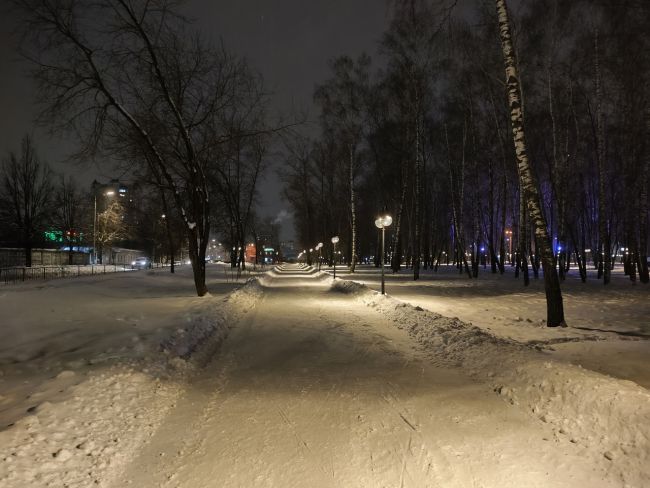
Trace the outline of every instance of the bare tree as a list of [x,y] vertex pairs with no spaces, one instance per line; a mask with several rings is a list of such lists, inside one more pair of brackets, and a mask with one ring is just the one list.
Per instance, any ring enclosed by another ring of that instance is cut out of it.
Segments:
[[80,197],[78,187],[74,179],[70,177],[61,176],[60,181],[55,193],[55,216],[58,226],[63,230],[65,241],[68,247],[68,264],[73,265],[73,254],[74,242],[78,243],[80,238],[79,227]]
[[99,246],[100,251],[99,255],[100,257],[99,261],[104,264],[104,254],[105,248],[111,245],[117,241],[125,239],[128,234],[126,226],[124,222],[124,209],[119,201],[113,200],[108,205],[104,211],[100,212],[97,216],[96,237],[96,241]]
[[0,219],[18,234],[24,250],[26,267],[32,266],[32,253],[33,243],[38,233],[42,230],[51,210],[51,171],[48,166],[39,159],[30,135],[25,135],[22,141],[20,155],[10,152],[2,167],[0,194]]
[[214,147],[228,141],[231,136],[222,130],[222,114],[238,101],[238,90],[248,75],[239,62],[222,49],[214,49],[188,30],[189,22],[180,15],[175,0],[159,0],[132,2],[125,0],[78,0],[63,2],[43,0],[10,0],[24,16],[25,56],[37,65],[34,72],[43,106],[42,119],[64,129],[72,129],[80,138],[80,157],[93,156],[99,152],[107,152],[122,159],[132,155],[134,146],[147,157],[136,159],[149,165],[151,172],[159,176],[166,192],[172,199],[183,223],[188,242],[197,294],[201,297],[207,293],[205,281],[205,256],[210,234],[210,192],[208,175],[213,168]]
[[361,158],[360,153],[360,146],[363,141],[363,133],[365,126],[365,102],[368,91],[370,58],[365,54],[360,56],[356,62],[347,56],[343,56],[333,60],[330,65],[334,76],[317,88],[314,97],[321,109],[321,120],[324,132],[328,133],[330,138],[337,141],[345,149],[340,153],[345,154],[344,158],[345,162],[343,166],[348,179],[348,193],[350,228],[350,270],[354,273],[358,257],[358,242],[357,215],[358,211],[357,180]]

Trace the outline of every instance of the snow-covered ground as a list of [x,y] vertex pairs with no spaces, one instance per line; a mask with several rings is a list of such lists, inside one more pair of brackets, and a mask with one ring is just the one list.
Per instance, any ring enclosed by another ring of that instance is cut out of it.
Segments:
[[[184,388],[184,379],[193,366],[192,361],[186,361],[193,349],[203,344],[204,353],[209,355],[210,349],[204,342],[218,343],[227,330],[224,296],[245,282],[222,265],[208,265],[208,284],[212,296],[202,299],[195,297],[190,267],[180,267],[174,276],[166,269],[25,283],[0,288],[0,334],[0,416],[0,435],[0,486],[90,486],[109,477],[157,427]],[[234,295],[246,304],[247,298]]]
[[[611,283],[606,288],[591,269],[587,283],[580,282],[576,271],[569,275],[562,286],[568,328],[546,328],[546,306],[542,278],[534,280],[531,272],[531,285],[525,288],[521,279],[514,279],[513,268],[507,267],[505,275],[493,274],[481,268],[479,278],[471,280],[452,266],[441,266],[438,272],[423,271],[419,281],[413,281],[411,270],[405,269],[394,275],[388,267],[385,274],[386,294],[445,316],[455,317],[481,328],[498,337],[511,339],[524,344],[537,345],[550,357],[559,359],[619,378],[631,380],[650,389],[650,286],[631,282],[618,266],[614,271]],[[380,290],[380,270],[372,266],[362,265],[351,275],[346,268],[337,268],[337,277],[363,283],[375,290]]]
[[[0,414],[9,427],[0,432],[0,486],[11,488],[30,486],[245,487],[356,487],[650,487],[650,394],[639,385],[568,364],[559,347],[565,344],[647,344],[647,289],[624,284],[601,295],[598,287],[564,286],[570,328],[548,330],[542,326],[543,300],[538,283],[524,291],[506,277],[484,277],[473,283],[446,272],[413,285],[406,277],[387,277],[388,298],[358,283],[332,279],[328,274],[297,266],[274,269],[229,294],[244,283],[225,279],[223,268],[211,267],[210,298],[195,298],[188,273],[142,272],[0,289],[2,332],[10,340],[0,346]],[[353,278],[376,285],[378,271],[366,266]],[[619,301],[624,302],[618,314],[606,315]],[[616,329],[617,333],[575,328],[576,322],[589,329]],[[605,372],[614,355],[601,356]],[[633,372],[648,367],[633,358]],[[580,312],[594,305],[607,312]]]

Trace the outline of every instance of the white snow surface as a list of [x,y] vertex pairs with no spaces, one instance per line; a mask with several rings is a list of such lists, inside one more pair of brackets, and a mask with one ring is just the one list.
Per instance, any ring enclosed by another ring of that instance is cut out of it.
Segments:
[[[213,265],[207,269],[213,295],[200,299],[194,296],[189,268],[180,268],[175,277],[162,270],[34,283],[0,290],[0,305],[5,312],[1,327],[4,339],[0,351],[0,422],[0,487],[70,487],[103,486],[117,474],[158,427],[183,392],[187,379],[218,346],[227,333],[226,311],[233,300],[251,308],[259,296],[259,288],[253,280],[234,282],[227,270]],[[240,289],[225,295],[230,290],[243,285]]]
[[644,388],[630,381],[616,379],[575,366],[543,357],[535,347],[499,337],[458,319],[446,317],[381,294],[358,282],[337,280],[332,285],[332,289],[354,295],[367,306],[375,309],[402,329],[407,330],[412,337],[424,347],[433,362],[460,367],[476,379],[489,382],[496,393],[513,405],[521,407],[533,417],[551,425],[555,440],[567,439],[571,442],[600,452],[605,459],[612,461],[615,457],[623,486],[650,486],[650,393]]
[[[129,273],[0,288],[2,344],[0,348],[0,459],[0,485],[4,488],[43,487],[308,487],[616,487],[639,488],[650,486],[650,396],[644,386],[568,363],[567,357],[556,353],[553,333],[569,344],[643,344],[644,325],[617,324],[618,331],[633,332],[635,341],[609,341],[588,322],[590,331],[540,328],[532,311],[521,311],[521,296],[509,299],[508,285],[499,285],[497,298],[479,290],[452,293],[458,286],[443,285],[458,308],[460,318],[446,317],[432,310],[450,305],[434,293],[409,290],[402,300],[381,295],[360,283],[332,279],[330,275],[305,266],[281,266],[247,281],[222,266],[208,266],[209,297],[195,298],[188,267],[173,276],[163,271]],[[492,306],[523,319],[500,325]],[[373,269],[358,274],[374,287]],[[636,379],[645,377],[636,366],[627,370]],[[490,317],[489,326],[480,321],[482,314]],[[472,326],[463,316],[482,323]]]
[[[386,293],[401,300],[445,316],[457,317],[482,329],[492,335],[524,344],[537,346],[551,357],[619,378],[631,380],[650,389],[650,286],[632,282],[622,273],[622,268],[617,264],[610,284],[605,286],[597,279],[595,270],[590,269],[588,283],[582,283],[573,269],[562,284],[565,315],[569,328],[546,328],[546,305],[542,278],[535,279],[531,276],[530,286],[524,287],[521,279],[514,279],[513,269],[508,266],[504,275],[490,273],[490,269],[480,269],[479,277],[472,280],[452,266],[441,266],[438,272],[420,270],[420,280],[414,281],[411,269],[403,269],[397,274],[386,268]],[[352,276],[345,267],[337,270],[337,277],[365,284],[375,290],[380,290],[380,269],[362,264]]]

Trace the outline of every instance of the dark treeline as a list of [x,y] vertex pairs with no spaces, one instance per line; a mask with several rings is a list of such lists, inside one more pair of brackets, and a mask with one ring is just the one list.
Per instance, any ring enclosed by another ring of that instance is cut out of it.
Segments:
[[[83,185],[69,174],[54,172],[47,161],[39,154],[38,143],[31,135],[25,135],[19,145],[19,150],[7,152],[0,165],[0,247],[21,248],[24,252],[26,266],[31,266],[32,250],[36,248],[65,248],[68,252],[67,264],[78,264],[73,259],[75,251],[88,254],[90,261],[99,264],[107,263],[109,249],[114,246],[147,253],[153,262],[170,264],[170,271],[174,273],[174,263],[186,261],[189,257],[188,244],[181,217],[171,201],[167,190],[146,172],[141,173],[136,164],[128,174],[128,180],[113,180]],[[237,151],[219,157],[220,166],[232,179],[227,187],[222,187],[223,194],[215,191],[211,216],[213,236],[219,236],[220,246],[213,245],[210,254],[227,249],[242,248],[249,237],[262,234],[279,241],[279,228],[274,222],[258,218],[254,211],[257,179],[264,168],[265,145],[256,137],[237,142]],[[231,256],[232,266],[245,266],[244,261]],[[121,168],[118,161],[115,171],[124,174],[128,168]]]
[[[157,189],[147,184],[145,180],[130,181],[124,193],[118,192],[121,182],[82,186],[73,176],[55,173],[40,155],[37,142],[29,135],[25,135],[21,142],[19,151],[10,151],[3,159],[0,169],[0,246],[23,248],[26,266],[32,266],[32,248],[68,248],[68,264],[73,264],[74,252],[88,252],[98,264],[105,263],[108,248],[116,246],[145,251],[156,261],[173,263],[179,249],[188,248],[183,238],[181,221],[172,209],[164,209]],[[109,187],[112,194],[105,193]]]
[[331,61],[331,76],[316,87],[314,98],[320,110],[320,135],[313,141],[300,136],[287,145],[286,196],[294,208],[298,238],[306,248],[337,233],[352,272],[358,259],[371,256],[379,263],[378,233],[373,223],[377,215],[388,212],[393,218],[385,259],[396,270],[408,265],[417,281],[421,267],[435,270],[440,263],[455,263],[461,272],[475,278],[483,265],[496,274],[511,264],[527,285],[530,273],[537,277],[548,249],[549,272],[562,280],[573,267],[584,281],[591,265],[608,284],[613,256],[623,257],[627,275],[648,283],[648,170],[650,155],[650,39],[647,34],[650,6],[643,2],[537,0],[524,3],[512,2],[508,23],[504,0],[475,2],[473,12],[456,12],[454,2],[409,0],[392,7],[392,20],[380,43],[380,69],[373,70],[367,55],[354,59],[344,55]]

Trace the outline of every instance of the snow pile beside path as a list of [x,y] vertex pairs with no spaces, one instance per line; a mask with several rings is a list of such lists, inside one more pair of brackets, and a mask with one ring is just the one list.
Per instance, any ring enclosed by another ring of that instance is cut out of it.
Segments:
[[332,286],[333,290],[353,295],[366,305],[374,308],[400,328],[406,329],[413,338],[423,345],[436,363],[461,367],[474,377],[492,384],[493,390],[511,404],[523,408],[538,420],[552,426],[556,442],[571,442],[601,454],[604,462],[609,463],[624,486],[637,487],[650,485],[650,392],[632,382],[616,379],[569,364],[545,360],[544,356],[534,347],[496,337],[483,330],[454,318],[449,318],[380,294],[361,284],[349,281],[336,281]]
[[[90,378],[74,388],[72,397],[60,403],[52,404],[47,402],[40,404],[32,414],[20,420],[9,430],[0,433],[0,485],[6,488],[43,487],[72,487],[105,486],[112,478],[111,473],[117,473],[160,424],[166,413],[174,404],[182,389],[178,384],[171,382],[162,382],[148,375],[123,368],[114,367],[103,374]],[[60,374],[75,374],[69,371]]]
[[405,329],[432,354],[433,361],[444,366],[461,366],[471,374],[479,374],[487,369],[494,355],[503,355],[499,365],[503,368],[503,360],[513,365],[518,361],[526,348],[512,341],[494,336],[479,328],[455,318],[446,317],[400,301],[388,296],[383,296],[360,283],[344,280],[336,280],[332,286],[332,290],[355,295],[368,306],[374,308],[385,316],[390,318],[400,329]]
[[248,309],[254,307],[256,303],[263,294],[263,286],[261,282],[261,277],[251,278],[241,287],[229,294],[225,299],[226,302],[236,304],[240,307]]
[[[613,378],[572,365],[549,361],[531,360],[500,376],[495,391],[515,405],[521,405],[543,422],[553,425],[556,438],[564,437],[571,442],[587,446],[598,446],[606,459],[631,460],[636,458],[644,469],[643,486],[650,486],[650,402],[650,395],[648,391],[632,382]],[[638,481],[628,480],[635,486],[641,486]]]
[[[250,278],[244,285],[217,302],[212,302],[205,306],[201,306],[188,312],[185,317],[186,323],[183,327],[177,328],[173,334],[162,341],[161,347],[167,358],[166,366],[176,370],[189,370],[193,365],[200,366],[210,357],[227,336],[229,329],[228,325],[236,316],[241,308],[248,309],[252,308],[263,293],[259,278]],[[188,363],[191,358],[193,364]]]
[[368,293],[369,294],[376,293],[371,290],[365,285],[353,281],[343,280],[335,280],[332,284],[332,289],[343,293],[359,295]]
[[[43,402],[31,408],[28,414],[6,430],[0,432],[0,485],[4,488],[109,486],[126,464],[159,427],[182,393],[188,375],[209,358],[227,335],[230,323],[242,312],[253,307],[263,292],[258,280],[251,279],[246,284],[223,299],[215,300],[210,297],[184,314],[185,323],[160,343],[163,352],[140,359],[127,359],[106,369],[100,374],[91,374],[80,379],[80,383],[72,388],[66,400],[57,403]],[[79,373],[64,371],[58,377],[72,378]]]

